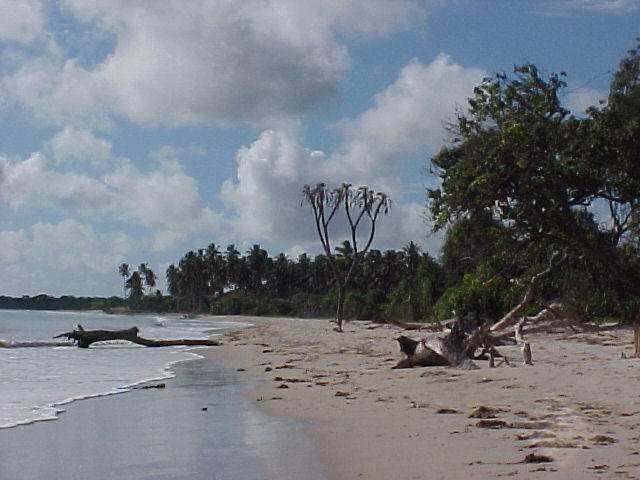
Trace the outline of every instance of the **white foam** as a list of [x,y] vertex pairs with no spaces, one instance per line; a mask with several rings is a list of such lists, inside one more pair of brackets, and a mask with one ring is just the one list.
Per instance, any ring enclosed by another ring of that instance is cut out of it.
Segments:
[[[188,351],[194,347],[169,347],[151,349],[125,342],[104,342],[83,350],[75,347],[0,348],[0,362],[3,366],[0,375],[0,428],[9,428],[41,421],[55,420],[62,411],[60,407],[79,400],[123,393],[145,383],[173,378],[172,364],[200,357],[197,353]],[[0,310],[0,325],[9,329],[4,334],[8,342],[42,340],[73,328],[81,315],[83,327],[114,329],[139,325],[140,335],[150,338],[207,338],[211,336],[210,332],[239,325],[226,321],[220,323],[195,319],[182,320],[171,317],[120,316],[80,312],[9,312]],[[153,325],[160,320],[164,326]],[[10,337],[15,332],[16,340]]]

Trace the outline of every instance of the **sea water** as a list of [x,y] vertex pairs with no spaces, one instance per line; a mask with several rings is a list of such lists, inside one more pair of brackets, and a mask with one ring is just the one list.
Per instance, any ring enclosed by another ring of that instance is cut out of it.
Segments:
[[[259,480],[268,479],[291,480],[305,479],[324,480],[331,478],[317,458],[312,440],[303,433],[304,423],[270,417],[259,410],[242,393],[250,386],[242,373],[228,368],[216,359],[200,356],[182,347],[149,348],[121,342],[107,342],[82,349],[75,347],[28,347],[24,345],[51,341],[53,337],[81,323],[85,329],[120,329],[138,325],[140,336],[159,339],[210,338],[224,328],[239,328],[247,325],[242,318],[200,319],[166,318],[151,316],[120,316],[97,313],[0,311],[0,342],[13,348],[0,348],[0,408],[3,427],[0,431],[0,480],[109,480],[113,478],[167,480]],[[165,379],[166,389],[131,388],[150,379]],[[61,417],[58,421],[41,421]]]
[[124,329],[136,325],[140,330],[139,336],[154,339],[207,339],[221,329],[231,327],[234,322],[141,315],[110,315],[98,312],[60,312],[17,310],[0,310],[0,344],[6,347],[0,349],[0,429],[39,421],[56,419],[70,402],[93,397],[124,393],[140,383],[174,377],[171,365],[196,357],[185,347],[149,348],[123,341],[96,343],[86,350],[72,346],[51,346],[46,344],[66,339],[53,340],[56,335],[75,329],[78,323],[86,329]]

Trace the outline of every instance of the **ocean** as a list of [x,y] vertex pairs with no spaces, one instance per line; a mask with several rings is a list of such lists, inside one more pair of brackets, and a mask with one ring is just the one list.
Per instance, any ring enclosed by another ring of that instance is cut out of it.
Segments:
[[[277,478],[281,480],[303,478],[324,480],[329,478],[314,454],[312,442],[303,432],[305,423],[268,417],[241,394],[251,386],[241,374],[208,357],[199,356],[193,347],[148,348],[124,342],[108,342],[93,345],[88,349],[54,346],[27,346],[56,341],[52,338],[81,324],[86,329],[119,329],[137,326],[142,337],[158,339],[209,338],[224,328],[241,328],[248,325],[237,318],[191,319],[144,315],[111,315],[95,312],[53,312],[0,310],[0,344],[12,348],[0,348],[0,480],[69,479],[99,480],[116,477],[131,479],[252,479]],[[154,380],[166,384],[164,389],[135,388]]]

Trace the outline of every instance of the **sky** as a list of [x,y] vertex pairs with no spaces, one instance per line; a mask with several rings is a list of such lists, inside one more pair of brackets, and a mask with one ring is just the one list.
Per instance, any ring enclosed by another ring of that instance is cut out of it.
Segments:
[[[233,244],[243,253],[257,243],[274,257],[282,251],[294,260],[301,252],[320,253],[311,213],[301,202],[301,187],[323,182],[332,187],[346,182],[388,193],[394,206],[380,221],[373,249],[401,249],[411,240],[436,257],[442,238],[431,233],[425,206],[425,188],[438,184],[428,168],[430,159],[450,139],[446,128],[485,76],[512,72],[514,66],[530,61],[545,73],[567,72],[563,102],[576,116],[605,98],[612,73],[640,34],[640,0],[0,0],[0,295],[122,295],[118,265],[146,263],[158,276],[164,292],[164,271],[190,250]],[[335,224],[336,242],[345,230]]]

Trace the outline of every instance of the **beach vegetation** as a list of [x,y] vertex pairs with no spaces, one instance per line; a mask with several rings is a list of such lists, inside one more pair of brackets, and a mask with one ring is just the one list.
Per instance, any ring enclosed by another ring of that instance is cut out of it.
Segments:
[[563,74],[544,74],[531,63],[515,67],[512,75],[500,74],[485,79],[474,91],[466,111],[459,114],[450,129],[453,140],[430,160],[430,169],[439,179],[438,187],[427,190],[428,204],[434,229],[447,231],[441,259],[448,287],[435,306],[441,315],[454,310],[459,313],[480,312],[496,318],[518,305],[520,313],[532,312],[558,300],[572,305],[586,317],[614,315],[629,320],[637,309],[640,290],[639,260],[640,176],[640,55],[635,48],[620,63],[619,70],[614,74],[607,102],[590,108],[584,116],[574,116],[562,103],[566,86]]

